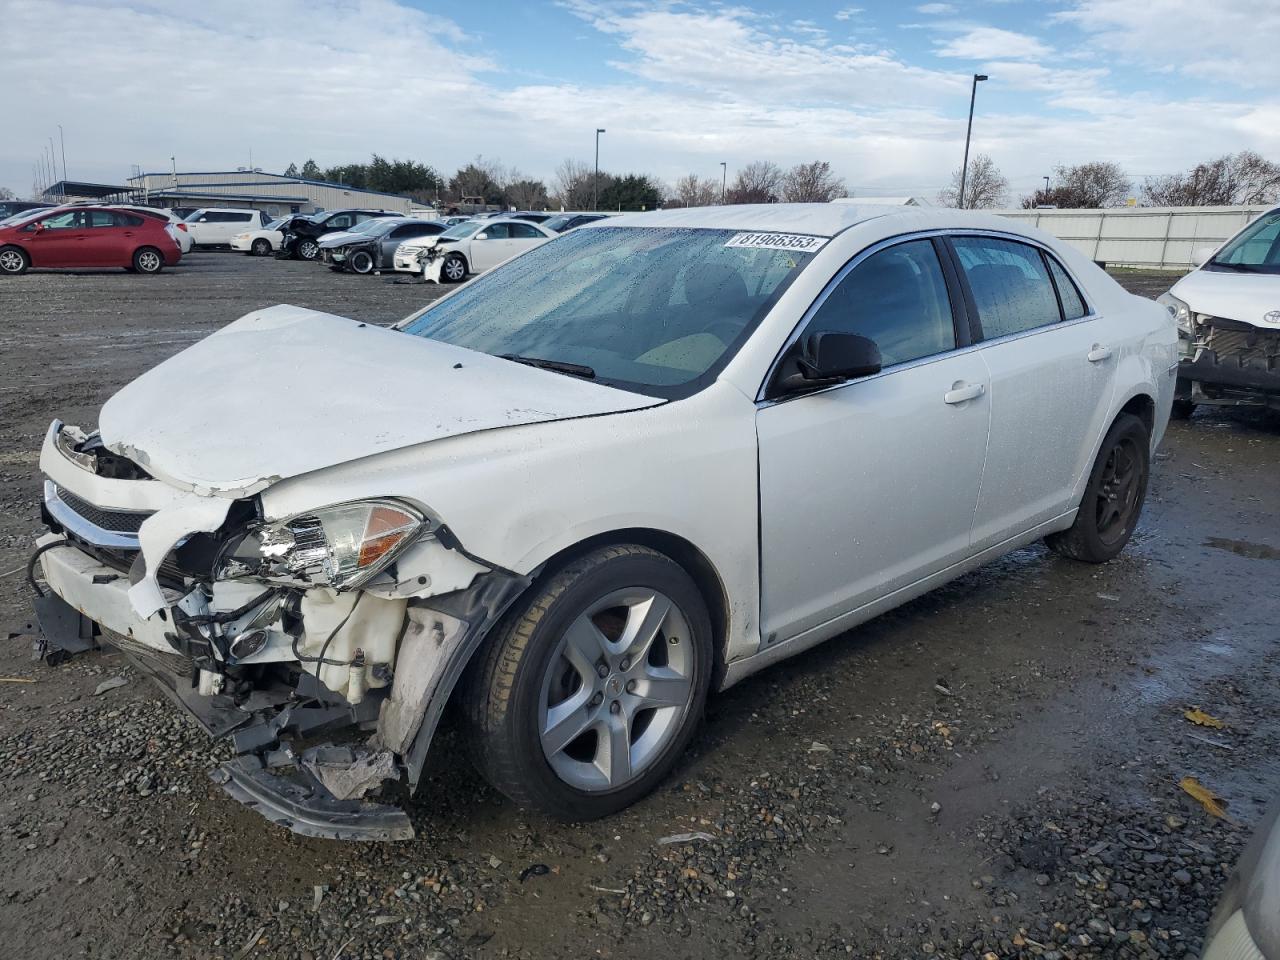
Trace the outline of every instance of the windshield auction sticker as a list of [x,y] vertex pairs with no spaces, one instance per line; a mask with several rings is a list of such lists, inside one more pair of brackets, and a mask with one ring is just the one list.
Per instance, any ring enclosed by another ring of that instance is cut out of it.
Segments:
[[823,237],[777,233],[738,233],[725,243],[725,247],[737,248],[777,249],[805,253],[814,253],[828,242],[828,238]]

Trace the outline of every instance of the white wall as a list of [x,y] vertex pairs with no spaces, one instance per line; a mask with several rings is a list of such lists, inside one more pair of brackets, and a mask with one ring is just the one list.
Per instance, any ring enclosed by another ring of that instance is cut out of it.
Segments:
[[1128,207],[1097,209],[1004,210],[991,212],[1035,226],[1075,246],[1091,259],[1112,265],[1172,269],[1188,269],[1193,266],[1192,251],[1198,247],[1219,245],[1271,206],[1264,205],[1229,207]]

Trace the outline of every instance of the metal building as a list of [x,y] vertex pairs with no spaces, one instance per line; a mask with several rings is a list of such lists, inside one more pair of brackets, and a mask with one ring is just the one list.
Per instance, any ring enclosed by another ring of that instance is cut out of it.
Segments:
[[408,197],[356,188],[341,184],[244,169],[233,171],[207,172],[168,172],[146,173],[129,179],[135,201],[160,206],[205,206],[248,207],[262,210],[272,217],[293,213],[307,213],[350,207],[377,209],[406,214],[421,206]]

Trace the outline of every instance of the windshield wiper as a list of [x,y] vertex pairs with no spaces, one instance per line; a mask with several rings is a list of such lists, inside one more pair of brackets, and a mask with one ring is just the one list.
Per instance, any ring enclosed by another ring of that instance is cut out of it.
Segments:
[[1256,269],[1252,265],[1225,262],[1214,259],[1209,261],[1208,265],[1219,268],[1239,272],[1256,273],[1265,272],[1264,270]]
[[542,369],[593,380],[596,376],[594,369],[589,366],[563,361],[512,354],[501,354],[500,358]]

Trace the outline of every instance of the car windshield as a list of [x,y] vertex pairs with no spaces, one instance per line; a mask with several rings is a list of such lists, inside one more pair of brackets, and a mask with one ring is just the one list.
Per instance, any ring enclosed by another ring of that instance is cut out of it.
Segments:
[[750,244],[750,235],[727,230],[638,227],[604,227],[567,233],[470,282],[466,287],[405,321],[401,328],[406,332],[493,355],[579,366],[597,381],[646,394],[671,398],[687,396],[709,384],[813,255]]
[[0,219],[0,226],[15,226],[40,217],[50,212],[50,208],[44,208],[40,209],[24,211],[12,215],[6,218]]
[[1280,210],[1274,210],[1260,217],[1237,235],[1209,262],[1208,267],[1242,272],[1265,273],[1275,274],[1280,272]]
[[464,221],[448,228],[439,235],[439,240],[452,240],[469,238],[483,227],[483,222],[477,221]]
[[560,232],[574,219],[574,215],[567,215],[563,214],[554,216],[546,220],[542,224],[543,227],[553,232]]
[[385,218],[371,219],[360,222],[349,228],[345,232],[374,235],[395,225],[395,221],[392,221]]

